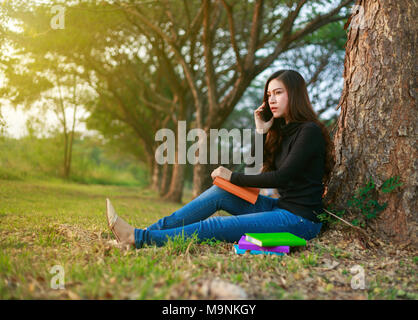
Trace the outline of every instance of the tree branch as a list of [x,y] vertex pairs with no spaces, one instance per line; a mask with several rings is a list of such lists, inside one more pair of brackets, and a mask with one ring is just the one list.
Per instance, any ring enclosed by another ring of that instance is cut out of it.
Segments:
[[236,39],[236,34],[234,25],[234,21],[232,13],[232,6],[228,4],[225,0],[221,0],[226,10],[228,21],[230,33],[230,38],[231,44],[235,54],[237,67],[240,74],[243,74],[243,63],[240,55],[238,46],[235,37]]
[[255,68],[257,74],[268,66],[283,52],[288,49],[290,44],[300,39],[306,35],[315,31],[321,27],[331,22],[337,21],[342,19],[345,17],[334,17],[334,15],[338,13],[342,7],[348,4],[354,0],[345,0],[337,7],[326,14],[318,16],[309,23],[302,29],[297,31],[293,34],[290,33],[293,27],[294,22],[297,16],[297,14],[305,3],[307,0],[301,0],[298,4],[298,6],[295,10],[285,21],[285,22],[278,32],[283,31],[283,35],[281,41],[277,45],[273,53],[269,56],[260,61],[260,62]]
[[[207,95],[208,96],[209,114],[207,118],[206,117],[208,124],[213,117],[214,112],[218,109],[216,82],[213,65],[212,42],[212,35],[211,37],[209,22],[211,14],[211,9],[210,0],[204,0],[203,5],[204,5],[203,24],[203,39],[202,39],[204,50],[204,57],[206,70],[205,71],[205,75],[206,85],[208,90]],[[202,125],[204,123],[198,123],[198,125]]]
[[343,0],[337,7],[326,14],[319,15],[312,20],[303,28],[297,31],[291,35],[290,40],[295,41],[314,31],[327,24],[331,22],[337,21],[347,18],[345,17],[338,17],[340,16],[335,17],[336,14],[338,14],[342,7],[343,7],[354,1],[352,0]]
[[180,63],[182,67],[189,85],[194,101],[197,111],[197,119],[198,123],[202,123],[201,115],[202,109],[202,105],[196,85],[192,70],[189,67],[176,44],[172,40],[172,39],[165,34],[159,27],[155,25],[146,18],[140,11],[136,6],[134,11],[128,6],[126,4],[122,4],[125,10],[138,18],[147,26],[158,36],[164,41],[169,44]]
[[253,64],[256,50],[260,35],[260,31],[262,22],[263,0],[257,0],[253,14],[252,22],[252,26],[248,43],[247,48],[247,53],[245,58],[244,67],[247,71]]

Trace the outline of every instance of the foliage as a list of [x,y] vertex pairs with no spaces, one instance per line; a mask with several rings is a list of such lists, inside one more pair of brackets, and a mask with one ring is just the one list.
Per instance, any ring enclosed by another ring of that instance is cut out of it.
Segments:
[[[317,216],[320,221],[328,226],[331,226],[341,221],[333,217],[324,211],[324,212],[317,215]],[[334,208],[335,207],[331,204],[328,208],[327,206],[327,211],[329,211],[339,217],[343,217],[345,213],[345,210],[336,211]]]
[[[377,215],[387,207],[387,202],[381,203],[378,202],[378,192],[375,184],[371,176],[369,180],[362,188],[358,189],[356,193],[347,203],[348,207],[360,212],[360,216],[352,221],[350,222],[354,225],[360,225],[364,228],[366,226],[368,221],[377,217]],[[383,183],[382,187],[382,192],[387,193],[392,192],[394,189],[403,184],[396,184],[399,178],[400,177],[393,177],[388,179]]]
[[[84,84],[76,89],[79,97],[81,88],[88,88],[95,92],[74,103],[90,112],[88,124],[106,137],[111,137],[127,146],[134,155],[141,153],[143,158],[153,159],[153,151],[155,131],[163,127],[175,126],[177,119],[197,120],[204,119],[210,127],[220,127],[239,101],[255,77],[269,67],[272,61],[282,60],[284,65],[299,69],[308,81],[320,83],[325,79],[334,84],[334,63],[342,66],[343,43],[346,39],[342,25],[347,17],[343,15],[346,10],[346,5],[327,17],[327,10],[334,6],[333,1],[314,1],[295,7],[296,1],[262,1],[261,15],[256,14],[257,5],[253,2],[213,2],[206,8],[204,2],[178,1],[133,2],[129,5],[118,2],[84,0],[66,4],[65,25],[64,30],[51,30],[51,6],[62,1],[50,1],[46,3],[25,3],[20,1],[6,4],[3,9],[5,19],[14,19],[22,31],[7,30],[7,43],[19,49],[13,59],[6,64],[9,96],[17,95],[29,104],[52,87],[63,87],[63,92],[74,93],[71,80]],[[71,95],[63,95],[64,103],[47,103],[48,107],[73,106]],[[215,90],[216,103],[210,106],[208,85],[219,89]],[[338,90],[324,90],[318,87],[312,90],[314,103],[319,92],[338,92]],[[335,105],[335,97],[320,97],[328,102],[320,110]],[[99,120],[120,121],[117,125],[109,125],[97,120],[99,114],[107,114]],[[210,37],[205,38],[205,19],[210,20]],[[141,141],[141,151],[132,144],[132,136]],[[26,66],[23,73],[16,74],[14,66]],[[111,134],[116,127],[129,134]],[[313,51],[302,52],[306,46],[310,46]],[[237,69],[245,61],[245,71]],[[259,25],[259,32],[254,32],[254,25]],[[339,50],[340,56],[331,55]],[[221,119],[211,123],[213,117]],[[237,81],[236,76],[246,79]],[[310,24],[310,20],[321,23]],[[283,56],[278,59],[279,51]],[[196,122],[202,128],[204,124]],[[287,42],[292,37],[294,41]]]
[[[351,223],[356,226],[366,227],[368,222],[369,221],[376,218],[380,212],[382,212],[387,206],[387,202],[379,203],[378,198],[378,190],[371,176],[369,180],[364,186],[359,188],[355,193],[352,198],[347,201],[347,207],[352,209],[356,213],[358,214],[358,217],[352,220]],[[399,183],[399,177],[395,176],[384,181],[380,189],[381,193],[389,193],[394,191],[398,187],[402,186],[402,183]],[[317,216],[322,222],[332,224],[337,220],[325,212]],[[340,217],[344,216],[345,210],[334,212],[332,204],[327,210]]]
[[[107,147],[93,138],[83,138],[77,137],[74,142],[73,159],[73,171],[69,180],[87,184],[143,185],[147,185],[148,181],[147,172],[145,168],[134,157],[118,152],[114,149]],[[58,134],[50,137],[42,138],[31,135],[18,139],[3,137],[0,141],[0,179],[17,180],[33,179],[38,180],[53,180],[62,178],[62,164],[63,158],[61,150],[62,146],[61,140],[62,136]]]
[[390,178],[384,182],[381,188],[381,191],[384,193],[388,193],[392,192],[395,188],[402,185],[402,183],[398,183],[399,177],[397,176]]

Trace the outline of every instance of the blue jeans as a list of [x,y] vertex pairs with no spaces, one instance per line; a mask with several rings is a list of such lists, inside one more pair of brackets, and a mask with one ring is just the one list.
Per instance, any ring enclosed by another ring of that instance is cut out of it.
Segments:
[[[304,239],[309,240],[317,236],[323,223],[315,223],[276,206],[277,199],[259,195],[255,204],[250,203],[214,185],[171,215],[161,219],[146,229],[135,229],[135,248],[140,248],[145,244],[154,244],[158,246],[164,245],[168,237],[172,238],[178,235],[182,235],[186,238],[196,233],[199,240],[213,239],[230,242],[237,242],[246,233],[289,232]],[[219,216],[208,218],[218,210],[227,211],[232,216]]]

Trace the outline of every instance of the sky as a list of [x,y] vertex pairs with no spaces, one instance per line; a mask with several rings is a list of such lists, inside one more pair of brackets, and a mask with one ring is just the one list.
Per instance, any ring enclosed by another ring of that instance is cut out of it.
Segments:
[[[6,127],[4,131],[6,136],[18,139],[27,135],[28,133],[26,125],[26,121],[32,117],[37,115],[39,109],[35,107],[29,111],[23,110],[22,105],[15,108],[6,101],[2,100],[1,105],[1,113],[6,124]],[[44,116],[42,120],[48,130],[60,125],[56,115],[52,111],[48,111]],[[76,124],[75,131],[81,132],[83,136],[95,135],[97,131],[88,130],[83,122],[77,120]],[[70,127],[72,124],[72,120],[71,107],[66,114]],[[79,120],[83,116],[85,116],[85,112],[80,108],[77,112]],[[45,132],[44,136],[48,135]]]
[[20,138],[26,135],[28,133],[25,129],[25,122],[28,117],[28,113],[21,110],[14,110],[8,103],[2,106],[1,112],[3,116],[6,126],[5,132],[7,136],[15,138]]

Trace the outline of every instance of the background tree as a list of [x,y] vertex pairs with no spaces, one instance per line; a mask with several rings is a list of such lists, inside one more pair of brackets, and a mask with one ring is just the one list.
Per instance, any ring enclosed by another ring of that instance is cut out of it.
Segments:
[[0,91],[3,98],[7,98],[15,106],[22,105],[26,111],[36,106],[42,110],[40,118],[50,110],[54,113],[61,126],[61,130],[63,138],[62,146],[63,148],[63,164],[62,175],[65,179],[69,178],[71,166],[72,150],[76,126],[79,119],[79,106],[88,104],[92,99],[80,76],[76,64],[65,62],[65,57],[49,54],[41,53],[35,50],[28,51],[26,47],[20,47],[4,65],[3,72],[6,78],[6,82]]
[[[65,57],[85,69],[83,76],[95,90],[99,99],[90,107],[91,117],[97,117],[102,112],[108,112],[114,120],[131,128],[123,132],[134,132],[141,143],[142,153],[152,175],[153,186],[157,189],[158,181],[164,181],[162,189],[166,191],[166,198],[180,202],[185,176],[185,166],[176,164],[171,167],[155,166],[154,152],[156,145],[154,139],[155,132],[165,124],[176,131],[178,120],[186,120],[189,127],[202,128],[207,132],[211,128],[220,128],[230,116],[235,117],[234,123],[245,123],[242,110],[233,111],[239,102],[243,101],[248,88],[255,86],[254,79],[281,61],[281,66],[305,69],[304,74],[316,98],[324,100],[323,92],[331,90],[314,86],[326,78],[331,79],[329,70],[325,72],[335,50],[331,44],[345,35],[335,31],[341,29],[341,22],[347,17],[344,13],[350,1],[288,1],[278,3],[274,1],[240,2],[212,1],[196,2],[178,1],[115,3],[82,1],[67,7],[65,30],[49,31],[50,9],[51,4],[14,15],[26,22],[26,37],[34,32],[38,35],[33,41],[22,45],[36,47],[45,52],[54,52]],[[217,165],[195,165],[193,169],[194,195],[200,194],[211,182],[210,171]],[[88,122],[105,130],[110,127],[93,120]],[[324,112],[334,101],[327,96],[327,102],[320,112]],[[260,91],[255,91],[254,98],[260,96]],[[251,109],[260,102],[256,100]],[[251,111],[243,113],[253,116]],[[123,134],[116,139],[123,139]]]
[[[252,2],[234,2],[205,0],[198,6],[193,1],[193,5],[186,1],[175,6],[173,2],[163,1],[145,6],[121,4],[126,13],[138,25],[143,26],[143,31],[151,37],[158,37],[165,43],[181,67],[181,75],[186,80],[192,94],[196,117],[195,127],[203,129],[209,137],[210,128],[219,128],[232,111],[254,78],[269,67],[283,53],[303,42],[304,38],[327,24],[347,18],[339,14],[341,9],[350,4],[351,1],[342,1],[326,13],[317,14],[316,5],[326,2],[312,1],[305,19],[301,18],[300,14],[307,1],[289,1],[281,3],[260,0]],[[211,184],[210,172],[214,166],[199,164],[195,164],[193,176],[193,195],[197,196]],[[164,12],[169,21],[160,19]],[[197,27],[200,19],[202,23],[202,29]]]
[[[156,131],[178,113],[170,107],[171,103],[168,97],[158,92],[168,91],[164,82],[165,76],[155,70],[164,71],[155,63],[150,63],[142,56],[134,56],[141,48],[141,37],[137,40],[132,40],[132,34],[124,21],[126,21],[119,9],[97,6],[90,7],[85,3],[66,13],[66,24],[64,30],[52,30],[49,25],[52,2],[48,4],[25,7],[18,3],[10,4],[8,15],[23,22],[22,27],[23,31],[9,34],[9,41],[32,57],[31,67],[37,70],[27,70],[24,75],[17,74],[14,69],[22,59],[7,63],[9,73],[7,77],[10,85],[6,90],[20,93],[20,97],[27,99],[20,101],[14,99],[14,103],[35,101],[40,97],[33,92],[42,90],[36,78],[39,72],[44,72],[49,68],[59,65],[59,58],[44,64],[44,56],[66,58],[83,70],[77,74],[94,89],[97,97],[94,103],[82,106],[91,113],[91,117],[119,122],[117,125],[124,133],[128,132],[135,133],[137,146],[132,143],[133,137],[121,134],[115,137],[111,129],[116,127],[91,119],[88,123],[91,129],[110,130],[102,132],[106,137],[113,136],[125,147],[130,146],[132,154],[137,155],[150,166],[150,172],[155,172],[160,166],[156,166],[154,157],[155,145],[154,136]],[[67,134],[65,112],[62,118],[65,145],[72,141],[72,134]],[[71,148],[65,148],[64,164],[66,169]],[[65,104],[63,99],[57,99],[59,112]],[[58,82],[55,87],[61,98],[63,91]],[[65,73],[75,75],[76,68],[67,69]],[[155,173],[152,180],[154,189],[157,189],[156,182]],[[101,117],[103,112],[108,113],[112,118]],[[22,78],[25,86],[21,84],[20,88],[16,87]],[[55,74],[63,75],[62,71]],[[121,129],[121,123],[126,125]],[[165,104],[165,108],[159,106]],[[181,184],[179,190],[183,189]]]
[[[379,200],[387,202],[387,207],[379,216],[375,224],[370,224],[371,228],[390,239],[400,241],[411,241],[416,244],[417,200],[417,137],[416,128],[418,115],[416,102],[417,90],[417,52],[416,48],[418,29],[415,20],[418,14],[416,1],[398,1],[390,0],[382,2],[376,0],[366,1],[358,0],[352,17],[346,45],[346,56],[344,64],[344,86],[340,102],[341,112],[334,141],[336,149],[336,164],[327,196],[327,202],[341,209],[346,209],[348,201],[356,190],[371,178],[378,189],[375,195]],[[385,180],[398,175],[401,184],[399,192],[385,193],[380,189]]]

